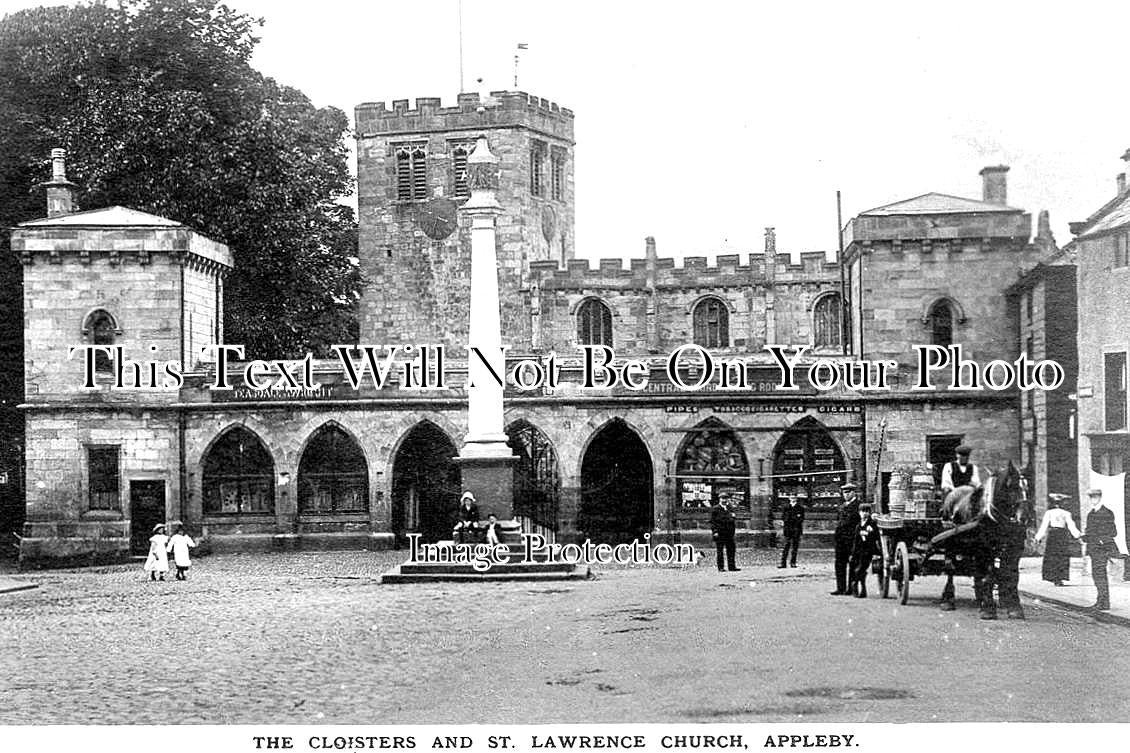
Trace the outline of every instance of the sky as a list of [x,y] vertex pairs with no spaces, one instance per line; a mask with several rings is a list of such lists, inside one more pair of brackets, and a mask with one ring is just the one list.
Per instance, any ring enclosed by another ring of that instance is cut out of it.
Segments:
[[[1130,3],[805,3],[702,0],[692,2],[461,0],[463,91],[514,89],[514,55],[522,42],[517,87],[575,111],[576,246],[579,257],[642,257],[645,236],[656,236],[660,257],[755,252],[764,248],[764,228],[775,226],[779,252],[832,251],[836,245],[836,190],[842,191],[843,221],[863,210],[933,191],[980,199],[981,167],[1008,164],[1008,203],[1033,213],[1047,208],[1059,243],[1070,240],[1066,223],[1083,219],[1115,195],[1115,176],[1128,166],[1119,158],[1130,145],[1130,105],[1121,76],[1130,47]],[[253,64],[265,74],[303,91],[319,106],[333,105],[351,115],[357,103],[437,96],[451,106],[460,87],[460,0],[322,0],[315,2],[229,0],[228,5],[266,19]],[[41,3],[0,0],[0,13]]]

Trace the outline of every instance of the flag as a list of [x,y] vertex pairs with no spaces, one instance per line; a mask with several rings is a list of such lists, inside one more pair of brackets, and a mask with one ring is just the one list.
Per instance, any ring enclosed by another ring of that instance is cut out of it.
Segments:
[[[1097,473],[1091,470],[1091,488],[1101,489],[1103,503],[1114,514],[1117,533],[1115,541],[1120,552],[1124,555],[1128,555],[1125,522],[1125,510],[1124,485],[1125,473],[1109,476]],[[1087,510],[1081,510],[1081,518],[1086,519]]]
[[517,45],[517,49],[520,50],[527,50],[528,48],[528,44],[526,43],[518,43]]

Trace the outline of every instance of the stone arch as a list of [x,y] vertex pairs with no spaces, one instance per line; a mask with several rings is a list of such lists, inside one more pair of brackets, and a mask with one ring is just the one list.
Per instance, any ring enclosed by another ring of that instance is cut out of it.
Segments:
[[581,536],[598,543],[621,543],[643,538],[654,526],[654,465],[650,451],[641,434],[617,416],[604,422],[600,429],[589,438],[581,455],[579,476],[581,497],[576,526]]
[[275,500],[276,464],[272,454],[261,436],[244,424],[236,422],[230,424],[214,436],[199,459],[202,513],[206,515],[229,514],[275,514]]
[[784,498],[794,494],[800,497],[808,509],[815,512],[834,514],[840,500],[839,488],[847,479],[850,470],[847,464],[847,455],[841,442],[837,440],[824,424],[811,416],[805,416],[794,423],[781,434],[773,449],[773,465],[772,508],[777,510],[785,503]]
[[727,309],[731,313],[737,313],[737,307],[732,301],[716,293],[705,293],[698,296],[685,306],[684,312],[689,315],[702,303],[708,300],[713,299],[720,301]]
[[457,512],[461,490],[461,474],[454,460],[458,450],[455,441],[435,422],[429,419],[421,419],[416,421],[400,435],[390,456],[391,527],[397,537],[402,538],[411,533],[418,533],[426,543],[450,538]]
[[948,295],[942,295],[932,294],[923,298],[920,305],[921,314],[920,321],[923,325],[928,325],[932,310],[940,303],[944,303],[948,304],[953,314],[955,324],[965,324],[968,320],[965,312],[958,300]]
[[519,418],[510,422],[505,429],[510,447],[518,458],[514,468],[514,511],[524,528],[534,532],[558,532],[558,513],[561,489],[561,478],[558,454],[549,436],[531,421],[525,418]]
[[328,419],[307,436],[298,453],[297,496],[297,508],[299,515],[369,512],[370,507],[369,473],[371,465],[362,444],[352,432],[335,419]]

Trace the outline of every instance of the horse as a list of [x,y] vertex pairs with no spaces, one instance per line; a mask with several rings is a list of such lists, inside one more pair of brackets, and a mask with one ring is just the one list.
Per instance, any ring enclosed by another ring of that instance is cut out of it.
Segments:
[[932,549],[944,544],[946,581],[940,606],[945,612],[955,609],[953,580],[956,555],[971,557],[973,562],[974,588],[982,619],[991,620],[997,617],[994,587],[999,589],[1001,606],[1009,619],[1025,619],[1018,592],[1019,562],[1024,550],[1027,531],[1034,519],[1034,509],[1024,476],[1010,460],[1006,468],[991,474],[982,488],[963,486],[950,491],[943,502],[942,517],[953,522],[954,527],[934,537],[930,543]]

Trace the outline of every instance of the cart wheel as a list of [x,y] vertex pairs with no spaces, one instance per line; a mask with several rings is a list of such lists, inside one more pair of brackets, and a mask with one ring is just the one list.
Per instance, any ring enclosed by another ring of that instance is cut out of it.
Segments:
[[912,574],[909,554],[907,546],[905,542],[899,542],[895,552],[896,566],[902,574],[902,578],[899,584],[898,597],[899,603],[903,605],[907,603],[909,596],[909,587]]
[[889,597],[891,581],[891,567],[890,544],[889,540],[885,536],[881,540],[881,560],[879,574],[880,596],[885,599]]

